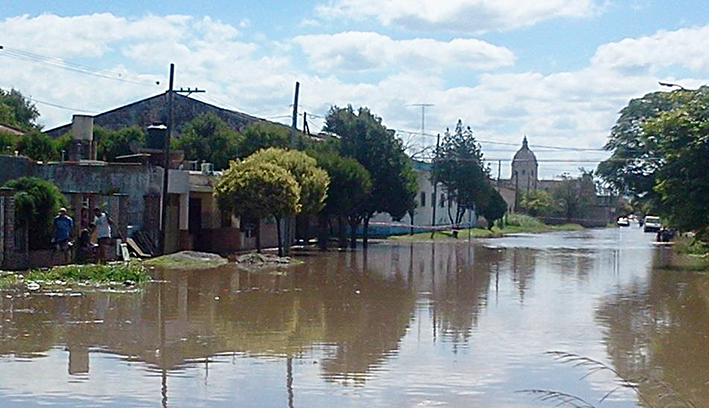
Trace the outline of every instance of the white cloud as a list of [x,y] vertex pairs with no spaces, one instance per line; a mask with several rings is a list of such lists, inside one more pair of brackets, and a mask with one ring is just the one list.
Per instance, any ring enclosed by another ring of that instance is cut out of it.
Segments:
[[[443,67],[485,69],[513,64],[514,57],[509,50],[476,40],[397,40],[375,33],[350,32],[330,35],[301,36],[291,41],[240,41],[239,28],[210,18],[196,19],[184,16],[151,16],[129,19],[108,14],[68,17],[50,15],[13,17],[0,21],[3,46],[93,65],[98,63],[130,82],[105,79],[54,68],[44,63],[6,58],[0,50],[0,88],[14,87],[36,99],[97,113],[165,91],[168,63],[176,63],[176,86],[205,88],[208,92],[194,96],[214,104],[270,118],[289,114],[295,80],[301,81],[300,109],[323,117],[331,105],[369,106],[391,128],[417,131],[420,126],[420,110],[410,105],[417,103],[434,103],[426,112],[426,130],[434,134],[454,125],[459,118],[473,127],[479,139],[519,143],[523,134],[528,134],[531,145],[540,144],[580,147],[602,147],[619,111],[630,99],[658,89],[655,69],[677,65],[696,70],[695,78],[669,76],[661,78],[689,88],[707,82],[706,43],[706,27],[679,30],[602,45],[585,69],[549,73],[488,71],[471,75],[472,84],[450,86],[450,78],[443,74]],[[68,123],[73,112],[38,104],[44,125],[53,126]],[[595,153],[579,155],[537,150],[539,159],[572,158],[596,158]],[[297,65],[291,58],[300,48],[312,63]],[[375,81],[358,72],[352,75],[353,68],[380,70]],[[557,168],[540,166],[541,175],[549,176],[560,173]],[[489,152],[487,158],[511,158],[511,153]],[[322,125],[322,118],[311,117],[311,130]],[[569,164],[567,171],[574,172],[578,164]],[[422,143],[434,143],[436,138],[418,140]],[[629,70],[638,65],[652,69]],[[163,85],[153,85],[159,78]]]
[[674,31],[661,31],[653,35],[637,38],[627,38],[617,42],[605,44],[599,47],[591,60],[594,65],[617,69],[647,69],[651,71],[664,67],[675,65],[682,66],[696,71],[709,69],[709,25],[701,27],[685,28]]
[[332,0],[329,4],[316,7],[316,12],[323,18],[375,18],[385,25],[401,26],[414,30],[444,30],[464,32],[479,32],[505,30],[529,26],[548,19],[563,17],[588,17],[598,13],[603,6],[599,0],[539,0],[529,1],[507,0]]
[[514,54],[508,49],[475,39],[454,39],[448,42],[426,39],[395,40],[387,36],[372,32],[362,32],[350,31],[336,34],[308,35],[295,37],[292,41],[298,44],[309,58],[311,66],[319,70],[327,71],[333,69],[354,71],[397,67],[401,68],[410,67],[415,70],[438,69],[445,67],[463,67],[477,69],[488,69],[512,65],[514,61]]

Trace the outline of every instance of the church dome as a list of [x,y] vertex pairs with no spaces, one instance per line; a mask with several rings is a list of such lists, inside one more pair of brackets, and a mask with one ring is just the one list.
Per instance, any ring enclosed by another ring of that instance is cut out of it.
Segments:
[[529,149],[527,139],[525,135],[523,142],[522,147],[518,150],[514,156],[513,161],[528,162],[532,162],[536,163],[536,157],[533,152]]

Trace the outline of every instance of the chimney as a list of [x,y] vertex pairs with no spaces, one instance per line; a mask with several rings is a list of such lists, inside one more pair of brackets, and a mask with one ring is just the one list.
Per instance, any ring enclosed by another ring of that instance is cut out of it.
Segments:
[[93,117],[88,115],[73,115],[72,122],[72,138],[69,149],[69,161],[92,160],[96,160],[96,149],[93,143]]

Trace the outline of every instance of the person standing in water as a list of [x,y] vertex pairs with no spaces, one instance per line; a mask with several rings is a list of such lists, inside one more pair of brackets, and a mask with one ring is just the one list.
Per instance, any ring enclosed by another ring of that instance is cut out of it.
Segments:
[[96,235],[98,242],[97,262],[100,263],[105,262],[106,256],[106,252],[112,241],[111,227],[113,222],[107,213],[103,212],[99,207],[94,207],[94,223],[96,227]]

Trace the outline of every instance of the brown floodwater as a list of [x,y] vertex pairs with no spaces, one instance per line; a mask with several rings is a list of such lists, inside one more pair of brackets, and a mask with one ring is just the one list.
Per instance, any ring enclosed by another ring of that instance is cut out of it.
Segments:
[[[655,234],[643,234],[637,227],[517,236],[469,242],[380,242],[365,251],[297,254],[305,263],[283,271],[249,272],[230,266],[214,271],[156,271],[157,280],[138,293],[53,291],[0,292],[0,406],[108,406],[403,407],[443,406],[460,407],[515,407],[554,406],[560,402],[524,390],[558,391],[580,398],[597,407],[670,406],[709,406],[709,277],[705,274],[667,268],[673,253],[652,243]],[[548,351],[572,353],[565,360]]]

